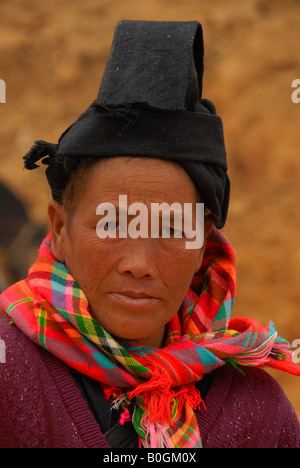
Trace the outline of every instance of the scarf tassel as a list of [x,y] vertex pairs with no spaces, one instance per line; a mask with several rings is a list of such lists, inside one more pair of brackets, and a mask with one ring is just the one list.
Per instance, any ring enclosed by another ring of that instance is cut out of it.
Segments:
[[201,404],[205,405],[200,394],[194,383],[187,384],[183,385],[178,389],[171,387],[170,382],[165,373],[158,369],[154,369],[150,380],[138,386],[130,392],[126,394],[130,400],[136,398],[137,405],[135,409],[132,422],[141,440],[142,445],[146,448],[171,448],[175,446],[171,439],[172,432],[170,429],[173,423],[180,417],[186,406],[190,407],[194,411],[200,408]]
[[268,337],[261,345],[255,348],[252,348],[248,351],[244,351],[240,354],[238,354],[224,360],[228,362],[243,373],[238,367],[239,365],[245,367],[249,366],[266,367],[266,366],[280,369],[287,372],[293,373],[296,375],[300,375],[300,368],[296,368],[295,364],[291,363],[291,358],[292,352],[289,348],[289,344],[277,336],[277,331]]
[[171,442],[171,438],[168,430],[159,423],[154,424],[150,419],[147,413],[137,406],[135,409],[132,420],[134,428],[139,436],[140,443],[142,447],[147,448],[174,448]]
[[152,377],[146,382],[137,386],[135,389],[127,393],[129,399],[137,398],[137,402],[141,401],[141,406],[147,408],[149,418],[154,424],[159,422],[163,425],[167,424],[171,425],[174,420],[181,414],[184,405],[187,404],[194,410],[199,409],[202,403],[204,404],[199,391],[196,387],[194,382],[182,385],[178,388],[172,387],[170,381],[165,373],[158,369],[152,370]]

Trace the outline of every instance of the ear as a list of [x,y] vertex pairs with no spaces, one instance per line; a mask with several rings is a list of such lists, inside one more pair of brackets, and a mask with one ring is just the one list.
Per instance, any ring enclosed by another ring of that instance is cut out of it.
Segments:
[[205,248],[206,243],[208,236],[210,232],[214,226],[215,224],[213,218],[210,216],[206,216],[204,222],[204,245],[203,247]]
[[64,247],[66,228],[67,215],[63,206],[56,201],[51,201],[48,207],[48,214],[50,222],[51,228],[51,250],[53,255],[58,261],[63,262],[65,261]]
[[196,268],[195,273],[199,270],[202,264],[204,254],[206,246],[206,242],[209,234],[211,230],[214,226],[214,221],[211,217],[207,216],[204,221],[204,241],[203,245],[199,251],[199,257]]

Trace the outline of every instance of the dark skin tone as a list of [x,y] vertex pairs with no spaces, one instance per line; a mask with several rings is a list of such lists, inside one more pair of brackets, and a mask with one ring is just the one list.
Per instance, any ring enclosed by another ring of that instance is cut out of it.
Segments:
[[[96,233],[96,227],[100,217],[96,215],[96,208],[100,203],[107,202],[117,205],[119,194],[127,194],[128,205],[135,202],[141,202],[150,207],[151,202],[184,203],[195,203],[199,200],[195,187],[186,172],[177,163],[150,158],[137,158],[117,157],[101,161],[92,166],[79,186],[83,185],[76,195],[75,207],[70,214],[70,210],[54,201],[49,204],[49,214],[52,236],[52,253],[56,259],[66,264],[67,268],[83,290],[89,302],[92,315],[101,325],[117,339],[134,340],[137,344],[161,348],[163,344],[166,326],[178,311],[195,273],[201,266],[205,245],[200,249],[185,249],[185,239],[141,238],[115,238],[99,239]],[[205,241],[213,224],[213,220],[205,220]]]

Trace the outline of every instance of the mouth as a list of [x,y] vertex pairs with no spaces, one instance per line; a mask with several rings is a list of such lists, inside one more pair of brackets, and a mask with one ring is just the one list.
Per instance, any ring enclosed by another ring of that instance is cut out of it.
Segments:
[[109,293],[110,297],[115,301],[124,306],[135,307],[147,307],[155,305],[158,303],[159,299],[148,294],[149,293],[139,292],[139,293],[131,291],[127,291],[123,292],[113,292]]

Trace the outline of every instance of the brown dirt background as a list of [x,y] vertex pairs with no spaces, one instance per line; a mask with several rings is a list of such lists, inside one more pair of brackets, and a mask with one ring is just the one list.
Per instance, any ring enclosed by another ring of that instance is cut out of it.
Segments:
[[[238,269],[238,286],[234,315],[257,318],[264,325],[270,320],[274,321],[280,335],[291,341],[300,338],[300,245],[298,240],[300,229],[299,195],[300,163],[299,157],[300,137],[300,106],[291,102],[292,81],[300,77],[300,0],[294,0],[142,0],[50,0],[46,2],[35,0],[0,0],[0,78],[7,82],[6,104],[0,104],[0,177],[25,203],[31,216],[40,223],[47,223],[46,210],[49,194],[42,171],[23,172],[21,158],[37,138],[56,142],[61,133],[83,112],[96,96],[116,24],[121,19],[154,20],[198,20],[203,24],[205,43],[205,71],[203,96],[212,100],[223,119],[232,187],[230,211],[225,233],[236,250]],[[299,380],[295,377],[273,372],[291,401],[300,417],[300,403]]]

